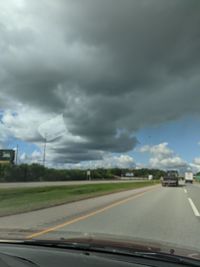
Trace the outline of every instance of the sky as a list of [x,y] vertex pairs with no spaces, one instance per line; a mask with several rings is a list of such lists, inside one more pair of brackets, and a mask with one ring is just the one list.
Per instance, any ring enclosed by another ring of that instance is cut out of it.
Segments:
[[[142,167],[200,171],[200,77],[199,73],[200,67],[200,0],[194,0],[84,0],[84,6],[82,0],[44,0],[40,1],[28,0],[9,0],[0,2],[0,148],[19,148],[19,162],[42,163],[44,138],[39,129],[46,125],[49,137],[61,128],[63,133],[47,142],[46,159],[47,166],[61,168],[88,168],[105,167],[136,168]],[[63,118],[59,122],[54,118]]]

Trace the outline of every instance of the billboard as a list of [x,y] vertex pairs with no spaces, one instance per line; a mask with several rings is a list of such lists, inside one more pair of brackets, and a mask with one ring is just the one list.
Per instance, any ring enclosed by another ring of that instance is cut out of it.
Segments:
[[15,152],[14,150],[6,149],[1,149],[0,152],[0,164],[10,164],[8,163],[14,164],[15,156]]

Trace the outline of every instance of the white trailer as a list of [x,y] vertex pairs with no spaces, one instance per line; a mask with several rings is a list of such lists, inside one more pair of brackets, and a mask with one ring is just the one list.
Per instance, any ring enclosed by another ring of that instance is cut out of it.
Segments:
[[185,182],[188,183],[193,183],[193,173],[191,172],[186,172],[185,175]]

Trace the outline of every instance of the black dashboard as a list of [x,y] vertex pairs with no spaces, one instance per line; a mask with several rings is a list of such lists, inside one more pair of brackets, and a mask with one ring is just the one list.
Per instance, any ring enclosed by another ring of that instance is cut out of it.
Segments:
[[[132,266],[136,267],[141,266],[180,266],[180,264],[152,260],[134,257],[121,255],[97,252],[93,252],[77,250],[60,248],[54,248],[48,247],[17,244],[9,244],[0,244],[0,267],[32,267],[36,266],[45,267],[58,267],[71,266],[76,267],[80,266],[87,267],[100,267],[104,266],[113,267],[127,267]],[[184,264],[181,266],[185,266]]]

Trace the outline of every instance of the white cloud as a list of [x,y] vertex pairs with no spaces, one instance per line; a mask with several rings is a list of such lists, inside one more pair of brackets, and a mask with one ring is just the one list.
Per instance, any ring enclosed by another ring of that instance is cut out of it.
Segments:
[[182,159],[178,156],[175,156],[171,157],[162,159],[154,157],[152,158],[150,158],[149,162],[151,167],[154,168],[170,169],[173,168],[177,169],[186,167],[187,166],[187,162]]
[[132,157],[128,155],[123,155],[123,154],[119,156],[114,156],[112,160],[112,156],[110,160],[107,161],[110,161],[111,164],[115,165],[120,168],[129,168],[135,166],[135,163],[133,157]]
[[65,168],[72,168],[87,169],[106,168],[113,168],[117,167],[118,168],[135,168],[136,165],[135,162],[134,158],[128,155],[120,154],[122,155],[116,156],[115,156],[109,153],[110,154],[104,154],[104,156],[102,160],[99,160],[87,161],[75,164],[66,164],[62,165],[62,167],[65,166]]
[[36,150],[34,150],[29,156],[28,154],[24,152],[20,155],[19,160],[20,163],[24,163],[29,164],[36,163],[41,164],[42,162],[42,156],[43,156],[41,152]]
[[187,162],[177,155],[176,155],[174,151],[168,147],[168,143],[166,142],[160,144],[151,146],[149,145],[143,146],[140,150],[140,152],[145,153],[150,153],[151,156],[149,160],[149,167],[153,168],[170,169],[180,169],[187,168],[188,164]]
[[31,155],[32,159],[35,160],[41,160],[42,155],[40,151],[34,150]]
[[194,157],[193,163],[197,165],[200,165],[200,157],[196,157],[195,159]]
[[[160,144],[152,146],[148,145],[141,147],[139,151],[145,153],[149,153],[151,156],[149,160],[149,167],[155,168],[170,169],[178,169],[183,171],[192,171],[193,173],[200,172],[200,157],[198,157],[194,158],[192,162],[188,162],[183,159],[179,156],[171,149],[168,146],[168,144],[169,143],[165,142]],[[198,145],[200,145],[200,142],[198,142]]]
[[197,158],[194,158],[192,163],[189,164],[189,165],[191,169],[194,173],[199,172],[200,172],[200,157],[195,157]]
[[2,122],[3,124],[5,129],[14,137],[24,141],[31,141],[35,142],[43,140],[41,138],[38,132],[38,126],[43,122],[48,119],[50,119],[51,114],[46,114],[39,111],[41,110],[34,109],[24,105],[21,105],[21,107],[16,109],[17,110],[11,111],[10,109],[5,111],[2,116]]
[[[45,123],[52,122],[52,118],[55,118],[56,114],[54,113],[45,113],[40,110],[35,108],[31,108],[25,105],[22,105],[13,111],[9,109],[4,111],[2,115],[2,124],[0,124],[1,129],[0,134],[0,139],[9,134],[14,137],[24,141],[29,141],[35,143],[39,143],[43,142],[43,137],[39,133],[38,128]],[[63,137],[63,142],[82,141],[86,140],[79,136],[71,134],[66,128]],[[52,132],[55,132],[55,128],[59,128],[60,125],[50,123],[52,128],[48,129],[49,133],[52,129]],[[63,130],[65,125],[62,126]],[[55,144],[58,145],[58,143]]]
[[0,145],[1,145],[5,142],[8,137],[8,130],[0,121]]
[[193,171],[191,172],[196,173],[200,171],[200,165],[194,164],[195,163],[190,163],[189,165],[189,169],[187,170]]
[[154,155],[159,158],[163,158],[171,156],[173,154],[173,150],[172,150],[168,147],[168,143],[166,142],[156,145],[150,146],[151,145],[146,145],[140,148],[140,152],[146,152],[151,154]]
[[21,154],[20,157],[20,163],[23,162],[25,162],[26,161],[28,157],[26,153],[25,152]]

